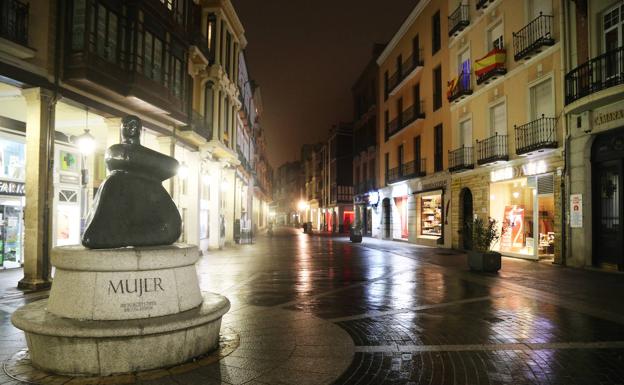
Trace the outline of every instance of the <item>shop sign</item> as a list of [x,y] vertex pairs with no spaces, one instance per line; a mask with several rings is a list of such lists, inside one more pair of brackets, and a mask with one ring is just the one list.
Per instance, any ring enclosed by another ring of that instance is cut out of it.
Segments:
[[426,191],[438,189],[442,189],[446,187],[446,180],[440,180],[442,181],[438,181],[430,183],[424,183],[423,186],[423,190]]
[[532,162],[522,165],[522,170],[524,175],[528,176],[530,175],[534,175],[543,174],[547,172],[548,167],[546,162],[542,160],[539,161],[533,162]]
[[25,185],[24,183],[9,181],[4,181],[0,180],[0,195],[19,196],[25,196]]
[[60,177],[60,183],[67,184],[72,184],[76,185],[80,184],[80,179],[78,176],[69,174],[61,174]]
[[500,169],[492,171],[491,170],[490,176],[491,182],[495,182],[505,180],[512,179],[516,177],[517,175],[517,170],[513,167],[507,167]]
[[602,130],[621,126],[624,121],[624,103],[618,102],[597,110],[594,112],[592,117],[593,129]]
[[570,194],[570,228],[582,228],[582,217],[583,213],[582,198],[582,194]]
[[378,204],[380,199],[378,190],[373,192],[369,194],[369,203],[372,205],[376,205]]

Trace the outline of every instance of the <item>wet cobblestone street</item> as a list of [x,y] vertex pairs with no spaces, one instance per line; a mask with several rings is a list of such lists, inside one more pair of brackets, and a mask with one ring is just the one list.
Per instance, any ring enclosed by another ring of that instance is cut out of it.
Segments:
[[[259,237],[254,245],[241,245],[210,253],[201,259],[198,267],[202,290],[222,293],[230,299],[233,307],[224,318],[222,332],[236,335],[240,343],[220,361],[190,364],[186,370],[172,369],[138,381],[145,384],[563,384],[624,384],[624,310],[621,299],[624,288],[624,275],[566,268],[540,263],[504,258],[502,270],[497,274],[481,274],[468,271],[465,254],[458,252],[365,238],[363,244],[352,244],[345,238],[302,234],[300,230],[282,228],[272,237]],[[14,271],[0,272],[0,360],[7,361],[26,346],[23,334],[10,324],[10,314],[25,303],[46,297],[46,293],[19,293],[13,286],[22,275]],[[19,383],[0,370],[0,384]],[[89,383],[86,379],[68,380],[56,383]]]

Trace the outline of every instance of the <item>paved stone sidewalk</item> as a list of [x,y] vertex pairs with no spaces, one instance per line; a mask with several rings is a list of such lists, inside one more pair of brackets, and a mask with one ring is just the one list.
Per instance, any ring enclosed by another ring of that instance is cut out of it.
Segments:
[[[218,363],[167,372],[161,378],[142,381],[147,384],[533,384],[624,384],[624,310],[621,299],[624,287],[624,275],[581,270],[505,258],[500,274],[476,274],[468,271],[464,254],[458,252],[365,238],[363,244],[351,244],[346,237],[327,237],[302,234],[300,229],[278,229],[272,238],[262,237],[256,243],[213,252],[201,259],[198,266],[202,290],[224,293],[232,301],[232,309],[224,318],[223,330],[234,331],[240,338],[240,346]],[[4,296],[0,292],[0,359],[4,361],[26,346],[22,334],[10,325],[9,314],[24,303],[43,297],[45,293]],[[0,384],[14,382],[0,373]],[[0,288],[7,282],[0,271]]]

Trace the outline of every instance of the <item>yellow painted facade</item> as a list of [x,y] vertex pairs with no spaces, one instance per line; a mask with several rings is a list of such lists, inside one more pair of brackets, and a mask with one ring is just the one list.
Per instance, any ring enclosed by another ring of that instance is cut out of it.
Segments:
[[[464,196],[467,191],[472,195],[472,213],[484,218],[493,217],[499,224],[512,222],[515,209],[523,218],[513,230],[514,241],[510,240],[511,229],[496,246],[503,254],[532,259],[548,254],[556,263],[559,259],[561,226],[560,209],[563,132],[563,87],[560,25],[561,9],[558,1],[544,0],[525,1],[501,0],[481,2],[487,7],[478,9],[476,0],[467,1],[467,25],[450,38],[448,49],[450,67],[447,76],[451,80],[470,68],[470,79],[462,84],[470,88],[451,103],[450,112],[452,150],[460,151],[464,147],[472,147],[472,158],[452,174],[452,231],[454,248],[464,248],[465,220],[472,220],[464,215]],[[506,58],[492,77],[478,84],[474,64],[496,47],[506,49]],[[537,35],[546,36],[547,44],[534,41]],[[527,140],[533,145],[528,151],[525,145]],[[449,1],[449,5],[457,6],[457,1]]]

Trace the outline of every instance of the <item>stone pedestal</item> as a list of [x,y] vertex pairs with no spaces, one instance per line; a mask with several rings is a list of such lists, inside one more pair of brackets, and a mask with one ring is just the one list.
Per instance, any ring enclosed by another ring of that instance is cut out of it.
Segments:
[[195,266],[199,253],[196,246],[175,244],[170,246],[92,250],[77,246],[55,248],[52,253],[52,264],[57,268],[49,299],[35,302],[18,309],[12,316],[13,325],[25,331],[32,363],[39,368],[61,374],[101,376],[147,370],[180,364],[217,347],[222,316],[229,310],[229,301],[221,295],[210,293],[200,293]]

